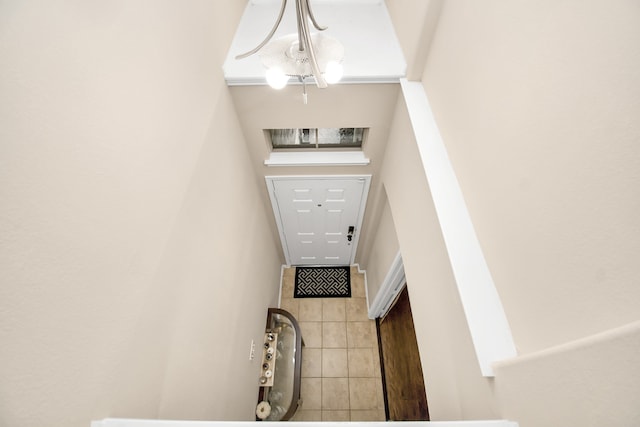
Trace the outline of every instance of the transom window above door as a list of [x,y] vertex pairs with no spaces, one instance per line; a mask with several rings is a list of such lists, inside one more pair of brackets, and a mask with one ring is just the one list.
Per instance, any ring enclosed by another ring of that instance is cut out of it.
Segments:
[[310,149],[314,150],[325,149],[347,148],[352,149],[361,149],[366,133],[367,128],[294,128],[290,129],[267,129],[272,149],[276,150],[299,149]]

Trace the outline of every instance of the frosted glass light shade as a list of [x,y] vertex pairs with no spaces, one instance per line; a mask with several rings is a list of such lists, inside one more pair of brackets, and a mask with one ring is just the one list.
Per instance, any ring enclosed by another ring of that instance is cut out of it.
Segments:
[[[271,41],[261,49],[260,55],[261,61],[267,69],[276,68],[280,68],[286,75],[296,77],[311,77],[313,73],[309,57],[307,52],[299,49],[299,42],[297,34],[290,34]],[[338,66],[343,59],[344,55],[344,46],[336,39],[323,34],[316,33],[311,36],[314,50],[318,66],[325,76],[328,64],[333,62]]]
[[266,79],[268,84],[274,89],[281,89],[285,87],[290,77],[283,72],[281,68],[277,67],[273,67],[266,70]]
[[324,74],[325,79],[327,83],[332,84],[337,83],[342,78],[343,72],[343,68],[341,64],[335,61],[329,61],[326,66]]

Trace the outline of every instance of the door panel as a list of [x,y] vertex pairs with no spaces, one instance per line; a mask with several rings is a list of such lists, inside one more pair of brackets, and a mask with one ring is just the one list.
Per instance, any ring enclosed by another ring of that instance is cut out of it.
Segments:
[[271,178],[272,202],[283,242],[283,247],[287,256],[287,262],[293,265],[349,265],[355,253],[357,238],[355,234],[350,240],[348,234],[350,225],[357,231],[361,224],[368,185],[368,177],[342,177],[282,178]]

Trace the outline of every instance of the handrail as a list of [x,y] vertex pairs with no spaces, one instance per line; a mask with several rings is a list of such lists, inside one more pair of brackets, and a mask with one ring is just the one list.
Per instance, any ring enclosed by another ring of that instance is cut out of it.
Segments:
[[492,365],[496,362],[517,356],[517,352],[506,315],[478,239],[460,187],[423,86],[420,82],[411,82],[401,78],[401,86],[409,116],[442,233],[481,372],[484,377],[494,377]]

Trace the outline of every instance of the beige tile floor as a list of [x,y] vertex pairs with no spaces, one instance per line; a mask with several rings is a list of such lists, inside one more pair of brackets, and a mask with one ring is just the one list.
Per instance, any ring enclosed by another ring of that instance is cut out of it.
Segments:
[[293,419],[297,421],[384,421],[385,417],[380,365],[375,321],[368,319],[364,283],[364,274],[358,272],[357,267],[351,267],[352,298],[293,298],[295,267],[284,269],[281,307],[294,315],[300,324],[305,345],[302,351],[302,374],[301,393],[302,403]]

